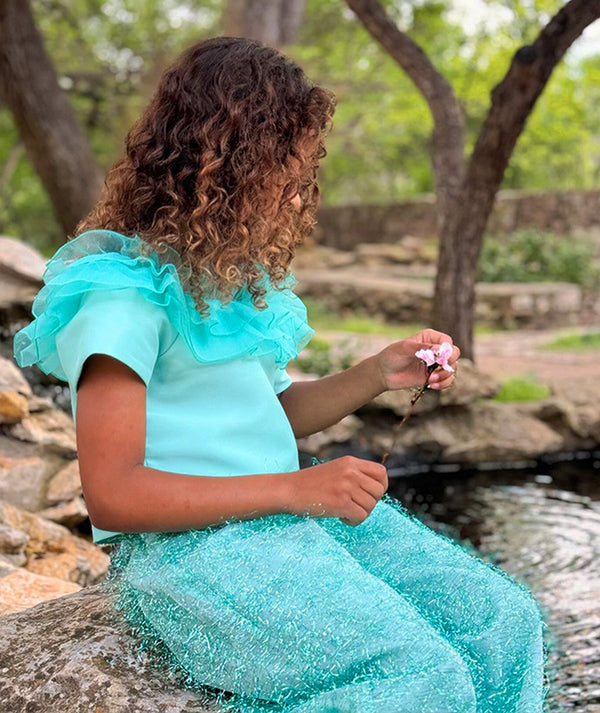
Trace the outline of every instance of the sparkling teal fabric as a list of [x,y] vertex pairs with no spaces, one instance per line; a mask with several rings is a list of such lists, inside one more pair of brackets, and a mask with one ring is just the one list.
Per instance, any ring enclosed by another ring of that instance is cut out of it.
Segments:
[[[386,494],[363,523],[353,528],[337,519],[276,515],[180,532],[113,533],[92,528],[95,542],[115,542],[105,589],[139,641],[140,650],[151,653],[156,665],[199,693],[215,696],[224,710],[251,713],[541,713],[546,696],[547,628],[540,606],[528,588],[463,545],[429,528]],[[145,464],[166,471],[220,476],[299,470],[295,437],[277,395],[292,382],[285,368],[313,336],[302,301],[292,292],[293,274],[280,291],[270,286],[267,310],[256,310],[243,290],[229,306],[213,300],[209,319],[202,320],[185,288],[186,278],[174,249],[158,254],[136,236],[128,237],[109,231],[88,231],[61,247],[47,265],[43,286],[33,303],[34,321],[15,336],[15,356],[20,366],[34,364],[70,383],[73,413],[76,419],[76,388],[84,361],[92,353],[108,353],[134,368],[147,386],[147,435]]]
[[107,586],[145,652],[150,652],[155,662],[180,675],[182,684],[215,698],[224,710],[249,713],[539,713],[549,690],[544,677],[548,651],[544,636],[547,627],[541,607],[527,587],[462,544],[429,528],[387,494],[362,524],[352,527],[337,519],[277,515],[181,533],[144,533],[129,536],[113,550]]

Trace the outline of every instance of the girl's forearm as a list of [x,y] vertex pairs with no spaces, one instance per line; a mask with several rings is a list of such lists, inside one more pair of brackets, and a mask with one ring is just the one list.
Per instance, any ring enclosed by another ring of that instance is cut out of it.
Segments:
[[90,512],[90,517],[94,525],[101,529],[117,532],[181,531],[189,529],[199,529],[224,523],[227,519],[247,519],[289,511],[291,494],[290,484],[293,473],[273,473],[223,477],[190,475],[159,470],[138,464],[119,479],[119,485],[106,495],[103,503],[97,503],[94,512]]
[[314,380],[295,382],[279,396],[296,438],[301,438],[317,432],[337,423],[344,417],[385,391],[375,358],[369,357],[343,371]]

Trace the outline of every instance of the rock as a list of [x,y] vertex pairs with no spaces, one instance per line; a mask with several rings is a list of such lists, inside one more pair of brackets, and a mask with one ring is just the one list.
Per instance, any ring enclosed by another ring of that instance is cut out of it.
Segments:
[[47,449],[71,458],[76,456],[77,451],[75,430],[72,418],[58,409],[53,409],[33,413],[20,422],[6,429],[9,435],[18,439],[43,445]]
[[73,535],[67,528],[36,515],[19,509],[5,502],[0,502],[0,524],[24,533],[27,538],[25,552],[27,560],[24,566],[27,570],[36,574],[54,577],[83,586],[88,586],[103,580],[107,572],[110,560],[108,555],[98,546],[80,537]]
[[[393,252],[401,247],[392,245],[384,246],[361,245],[359,251],[363,256],[363,262],[335,268],[320,263],[296,267],[295,273],[298,283],[294,290],[301,297],[311,297],[321,301],[335,314],[359,310],[394,324],[429,322],[433,303],[435,279],[421,275],[400,274],[393,268],[406,266],[382,263],[378,254]],[[478,322],[506,328],[546,328],[577,323],[582,309],[582,289],[573,283],[512,283],[508,282],[494,283],[478,282],[475,287],[475,311]]]
[[336,424],[324,430],[301,439],[297,439],[298,448],[311,454],[317,454],[324,447],[332,443],[343,443],[351,440],[363,425],[361,419],[353,414],[349,414]]
[[11,438],[0,429],[0,454],[6,457],[15,458],[25,458],[38,455],[40,450],[36,444]]
[[43,275],[46,268],[46,261],[42,254],[27,243],[17,239],[4,236],[0,236],[0,274],[6,275],[10,274],[22,279],[25,282],[32,284],[38,288],[42,286],[43,280]]
[[532,402],[515,403],[515,408],[522,413],[535,418],[547,424],[554,430],[562,435],[565,449],[576,449],[582,447],[581,439],[590,439],[589,447],[592,448],[598,442],[593,437],[595,424],[600,423],[600,407],[595,403],[577,406],[564,398],[556,395],[552,395],[540,401]]
[[7,562],[16,567],[20,567],[26,563],[27,559],[25,551],[29,539],[25,532],[4,524],[0,524],[0,555],[5,563]]
[[43,507],[46,499],[46,483],[49,475],[48,470],[48,463],[40,457],[36,456],[21,458],[13,458],[0,454],[0,498],[20,508],[31,511],[35,511]]
[[344,267],[352,264],[356,262],[356,255],[351,251],[338,250],[331,247],[316,245],[308,246],[305,242],[298,250],[294,260],[294,268],[303,267],[310,269],[316,265],[323,267]]
[[29,398],[34,397],[31,388],[18,366],[9,359],[0,356],[0,389],[5,388],[13,390]]
[[[410,407],[411,400],[416,390],[400,389],[391,391],[385,391],[360,408],[357,412],[369,411],[375,409],[388,409],[400,417],[404,416]],[[425,391],[421,397],[412,408],[412,415],[428,413],[435,411],[438,407],[439,403],[440,394],[430,389]]]
[[4,357],[0,357],[0,423],[16,423],[29,414],[28,402],[28,398],[32,396],[31,388],[16,365]]
[[34,412],[41,411],[54,408],[54,405],[51,399],[49,398],[38,396],[34,396],[29,399],[28,403],[28,407],[30,412]]
[[82,488],[79,469],[79,463],[77,459],[74,459],[56,473],[51,479],[48,485],[46,493],[46,505],[50,506],[61,502],[70,501],[82,494]]
[[66,581],[74,582],[83,587],[103,581],[108,570],[110,557],[100,548],[76,536],[71,535],[52,544],[53,548],[39,555],[31,557],[25,567],[31,572],[52,577]]
[[79,496],[70,501],[61,503],[37,512],[36,514],[44,518],[63,525],[68,528],[73,528],[88,518],[88,512],[83,497]]
[[357,263],[369,266],[385,263],[411,264],[415,258],[415,251],[410,249],[410,246],[406,246],[401,243],[364,243],[356,246]]
[[29,414],[28,403],[26,398],[15,391],[0,387],[0,423],[14,423],[19,421]]
[[439,406],[460,405],[467,405],[479,399],[491,399],[497,394],[501,387],[500,381],[494,375],[479,371],[471,360],[461,356],[455,382],[450,388],[439,393]]
[[0,698],[3,702],[3,713],[112,713],[207,713],[220,710],[205,694],[184,688],[175,675],[151,662],[147,654],[139,652],[136,639],[131,636],[121,614],[112,605],[112,598],[98,585],[38,605],[21,613],[9,614],[0,618]]
[[0,615],[21,611],[32,607],[41,602],[53,599],[74,592],[78,591],[82,588],[77,584],[52,577],[35,574],[23,568],[15,568],[12,572],[0,578]]
[[564,442],[561,435],[541,421],[526,415],[506,404],[491,402],[481,402],[468,407],[447,407],[431,415],[407,422],[405,431],[398,436],[398,441],[403,447],[433,454],[442,462],[473,464],[485,462],[513,462],[537,457],[544,453],[556,452],[563,448]]
[[566,424],[574,433],[582,438],[591,440],[595,449],[600,441],[600,384],[590,380],[583,385],[583,381],[572,386],[561,385],[554,388],[554,398],[549,398],[544,401],[552,403],[555,409],[563,411],[564,415],[562,417]]

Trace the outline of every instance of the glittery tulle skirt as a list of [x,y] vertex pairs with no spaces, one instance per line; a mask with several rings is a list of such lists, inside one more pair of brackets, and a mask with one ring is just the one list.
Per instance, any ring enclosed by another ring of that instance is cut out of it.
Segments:
[[113,601],[139,639],[140,647],[152,652],[169,672],[181,671],[183,684],[212,694],[222,709],[244,713],[537,713],[545,710],[547,648],[545,614],[527,586],[456,541],[429,528],[398,501],[385,494],[365,521],[354,527],[334,518],[312,518],[281,514],[183,532],[126,534],[113,550],[106,586],[114,588]]

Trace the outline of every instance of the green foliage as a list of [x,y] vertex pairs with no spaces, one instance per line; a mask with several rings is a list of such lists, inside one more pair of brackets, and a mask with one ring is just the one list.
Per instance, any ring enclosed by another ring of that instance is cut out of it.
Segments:
[[[160,73],[177,54],[193,41],[218,33],[222,4],[221,0],[68,0],[32,0],[35,18],[55,67],[61,86],[67,93],[78,119],[85,129],[98,163],[106,171],[122,152],[126,133],[148,100]],[[51,254],[66,239],[53,216],[53,211],[40,182],[25,153],[21,151],[16,169],[1,178],[6,181],[0,188],[0,232],[25,239],[46,254]],[[0,106],[0,174],[14,152],[19,150],[19,138],[8,109]]]
[[600,349],[600,332],[589,332],[591,333],[577,334],[575,333],[561,336],[538,347],[547,350],[572,350],[576,351],[585,350],[596,350]]
[[545,398],[551,394],[551,390],[549,386],[539,381],[535,375],[510,378],[505,380],[501,383],[501,387],[497,394],[493,397],[495,401],[506,402],[539,400]]
[[315,335],[299,357],[293,362],[299,370],[305,373],[317,374],[319,376],[323,376],[345,370],[351,367],[356,362],[356,357],[352,349],[348,347],[350,340],[343,340],[334,347],[326,340]]
[[[324,206],[351,203],[388,203],[434,190],[431,162],[432,119],[427,104],[408,77],[369,34],[343,0],[308,0],[303,27],[296,43],[283,51],[301,64],[312,80],[333,90],[339,100],[328,145],[328,155],[320,165],[320,182]],[[193,41],[220,34],[223,0],[33,0],[35,16],[58,74],[102,168],[107,169],[121,154],[126,132],[148,100],[163,68]],[[492,29],[472,31],[453,10],[453,0],[383,0],[383,5],[401,29],[409,33],[453,86],[466,116],[466,150],[472,149],[490,104],[490,92],[506,73],[516,48],[533,41],[541,25],[563,4],[560,0],[520,0],[510,3],[486,0],[500,22]],[[597,187],[600,176],[600,53],[582,60],[570,58],[571,53],[559,64],[528,120],[505,175],[502,188],[532,189]],[[39,181],[22,149],[16,166],[0,189],[0,232],[22,237],[50,251],[64,240]],[[0,107],[0,166],[5,167],[18,148],[18,137],[7,109]]]
[[483,244],[479,262],[479,270],[478,279],[485,282],[511,281],[518,282],[553,281],[565,281],[579,284],[584,287],[593,288],[600,285],[599,251],[597,244],[590,235],[565,236],[533,230],[522,230],[507,236],[486,238]]
[[407,337],[424,328],[424,325],[416,324],[399,325],[389,324],[379,319],[375,319],[362,311],[347,312],[343,315],[338,314],[333,311],[321,300],[306,296],[302,298],[307,308],[308,320],[310,325],[317,331],[345,331],[363,334],[372,334],[387,335],[393,338],[399,339]]

